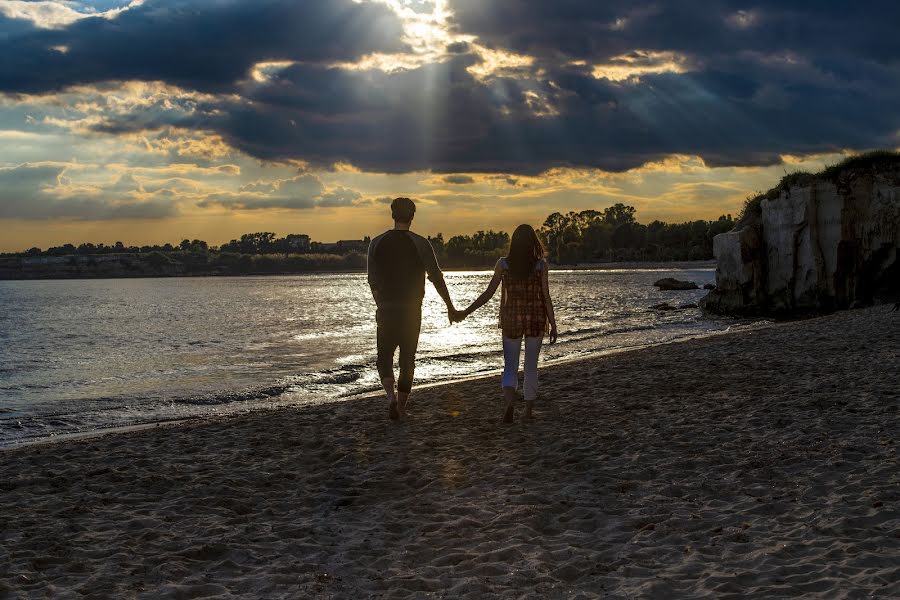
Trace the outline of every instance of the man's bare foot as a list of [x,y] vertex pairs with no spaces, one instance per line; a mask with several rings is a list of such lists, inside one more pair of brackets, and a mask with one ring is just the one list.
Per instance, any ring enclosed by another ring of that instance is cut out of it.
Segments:
[[409,398],[409,393],[399,392],[398,397],[397,405],[400,419],[405,419],[407,416],[407,409]]
[[399,420],[399,413],[394,379],[390,378],[386,378],[381,382],[389,403],[389,420]]

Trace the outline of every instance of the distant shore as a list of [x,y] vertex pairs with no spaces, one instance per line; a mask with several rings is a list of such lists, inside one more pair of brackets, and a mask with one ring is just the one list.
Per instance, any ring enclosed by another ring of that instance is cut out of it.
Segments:
[[57,595],[69,592],[144,598],[226,595],[233,597],[487,597],[524,590],[541,597],[569,597],[582,592],[614,597],[900,597],[899,463],[900,407],[895,378],[900,368],[900,319],[885,306],[545,367],[542,372],[542,399],[555,401],[563,416],[554,421],[542,406],[534,423],[500,427],[494,421],[499,384],[496,375],[415,392],[409,421],[399,425],[387,422],[384,402],[371,398],[0,451],[4,561],[0,595]]
[[[11,257],[0,258],[0,280],[118,279],[177,277],[198,277],[288,275],[342,273],[365,273],[365,257],[357,255],[295,255],[303,258],[295,260],[292,269],[279,268],[290,259],[274,255],[259,255],[261,260],[236,262],[226,267],[208,268],[204,262],[150,260],[145,256],[108,254],[95,256],[23,258]],[[552,265],[554,270],[620,270],[649,268],[672,269],[715,268],[715,260],[661,262],[643,261],[619,261]],[[474,264],[443,266],[445,271],[478,271],[491,270],[494,265]],[[262,264],[262,269],[255,268],[254,262]]]

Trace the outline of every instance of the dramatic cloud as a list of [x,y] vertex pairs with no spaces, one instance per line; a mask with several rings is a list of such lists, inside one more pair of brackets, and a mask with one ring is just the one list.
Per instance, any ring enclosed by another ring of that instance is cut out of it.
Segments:
[[[900,53],[893,35],[874,36],[888,19],[870,17],[850,8],[822,8],[811,13],[760,4],[751,11],[729,2],[715,2],[700,11],[672,1],[635,8],[633,3],[608,3],[458,0],[454,5],[457,33],[478,41],[451,43],[452,51],[435,62],[401,70],[360,69],[338,64],[372,51],[400,50],[396,38],[372,33],[384,29],[361,21],[373,16],[400,31],[383,4],[350,3],[326,44],[319,27],[311,40],[282,28],[258,30],[264,23],[297,21],[302,11],[306,24],[335,18],[339,3],[257,3],[227,2],[215,11],[182,12],[172,0],[135,7],[116,18],[77,22],[64,31],[24,35],[5,70],[18,74],[0,78],[0,87],[28,89],[46,80],[162,79],[178,85],[181,93],[155,94],[153,103],[127,103],[72,121],[72,125],[112,134],[152,131],[170,127],[206,132],[249,155],[271,161],[301,160],[321,169],[341,161],[369,170],[396,173],[421,170],[536,174],[555,167],[589,167],[620,172],[672,154],[696,154],[712,165],[777,164],[782,154],[816,153],[893,144],[900,122]],[[20,68],[43,60],[34,38],[46,45],[68,44],[66,55],[53,51],[50,71]],[[73,67],[77,54],[102,48],[115,58],[90,58],[87,70]],[[831,41],[823,42],[823,31],[832,31]],[[350,45],[329,43],[353,37]],[[369,35],[351,36],[361,26]],[[892,4],[882,11],[900,13]]]
[[709,0],[702,3],[681,2],[677,0],[639,3],[628,0],[610,0],[602,2],[586,2],[580,0],[450,0],[456,29],[477,36],[482,43],[545,59],[581,59],[598,62],[639,49],[681,52],[695,56],[711,58],[747,51],[770,52],[789,49],[799,54],[852,56],[858,59],[889,63],[900,57],[900,43],[895,33],[900,7],[895,1],[879,0],[859,4],[844,2],[787,3],[776,0],[762,0],[751,5],[733,0]]
[[[377,4],[338,0],[298,2],[294,0],[149,0],[111,18],[101,17],[80,18],[62,29],[34,31],[0,41],[0,91],[11,93],[37,93],[62,89],[71,85],[117,80],[163,81],[192,89],[224,91],[249,74],[254,64],[274,60],[292,60],[318,62],[352,61],[367,53],[402,51],[404,47],[399,40],[402,32],[398,18],[387,7]],[[0,31],[8,29],[0,19]]]
[[138,196],[145,196],[138,182],[132,177],[122,177],[106,189],[98,188],[86,189],[74,186],[66,175],[67,166],[48,164],[24,164],[13,167],[0,167],[0,218],[32,220],[58,218],[77,220],[144,219],[156,219],[174,216],[178,213],[171,201],[163,197],[135,197],[131,192],[139,192]]
[[804,60],[746,53],[699,72],[642,74],[639,83],[620,83],[594,77],[591,66],[559,66],[542,78],[521,79],[503,76],[483,85],[467,69],[473,59],[463,56],[443,63],[395,73],[369,72],[365,77],[341,70],[299,65],[286,69],[276,81],[251,93],[252,105],[232,105],[221,111],[221,118],[198,118],[193,126],[218,132],[230,144],[251,155],[271,160],[301,158],[323,168],[334,162],[348,162],[368,170],[394,172],[408,171],[538,173],[554,167],[592,167],[619,172],[671,154],[697,154],[712,164],[773,164],[781,154],[817,153],[890,144],[900,123],[895,107],[900,104],[900,87],[895,69],[878,65],[860,65],[851,79],[839,80],[834,72]]
[[[359,200],[403,193],[385,184],[368,190],[353,183],[358,171],[429,181],[436,202],[485,185],[483,200],[500,189],[523,194],[537,188],[537,175],[569,168],[621,173],[677,155],[700,157],[707,167],[777,165],[789,154],[802,157],[900,144],[900,37],[895,33],[900,7],[896,2],[844,3],[787,3],[765,0],[749,5],[730,0],[690,3],[667,0],[646,3],[525,0],[167,0],[78,2],[73,1],[0,2],[0,133],[14,141],[0,149],[4,182],[2,214],[30,218],[73,215],[173,214],[176,209],[230,215],[226,210],[293,209],[373,205]],[[45,152],[55,160],[75,162],[64,142],[78,140],[98,173],[111,163],[125,163],[135,179],[101,180],[99,174],[67,182],[59,167],[20,166]],[[680,193],[719,197],[739,191],[710,185],[683,188]],[[178,175],[143,175],[135,168],[182,169]]]

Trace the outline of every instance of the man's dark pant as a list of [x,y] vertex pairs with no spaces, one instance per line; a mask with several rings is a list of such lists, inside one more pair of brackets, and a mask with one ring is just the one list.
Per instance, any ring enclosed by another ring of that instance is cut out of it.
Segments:
[[397,388],[399,392],[407,393],[411,391],[414,372],[415,358],[421,324],[421,306],[379,308],[376,313],[377,329],[377,367],[381,381],[393,378],[393,359],[395,352],[399,346],[399,378],[397,382]]

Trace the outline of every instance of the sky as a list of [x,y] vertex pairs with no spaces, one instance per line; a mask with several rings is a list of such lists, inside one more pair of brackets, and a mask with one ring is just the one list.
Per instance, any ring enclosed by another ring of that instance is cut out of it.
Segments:
[[389,199],[403,194],[418,201],[415,231],[448,236],[483,229],[511,230],[522,221],[538,226],[550,212],[603,208],[619,201],[636,207],[638,221],[711,219],[738,211],[746,197],[771,187],[787,172],[819,169],[857,151],[900,147],[900,2],[757,1],[391,0],[0,0],[0,252],[80,242],[143,244],[200,238],[217,245],[247,232],[306,233],[321,241],[362,238],[390,227]]

